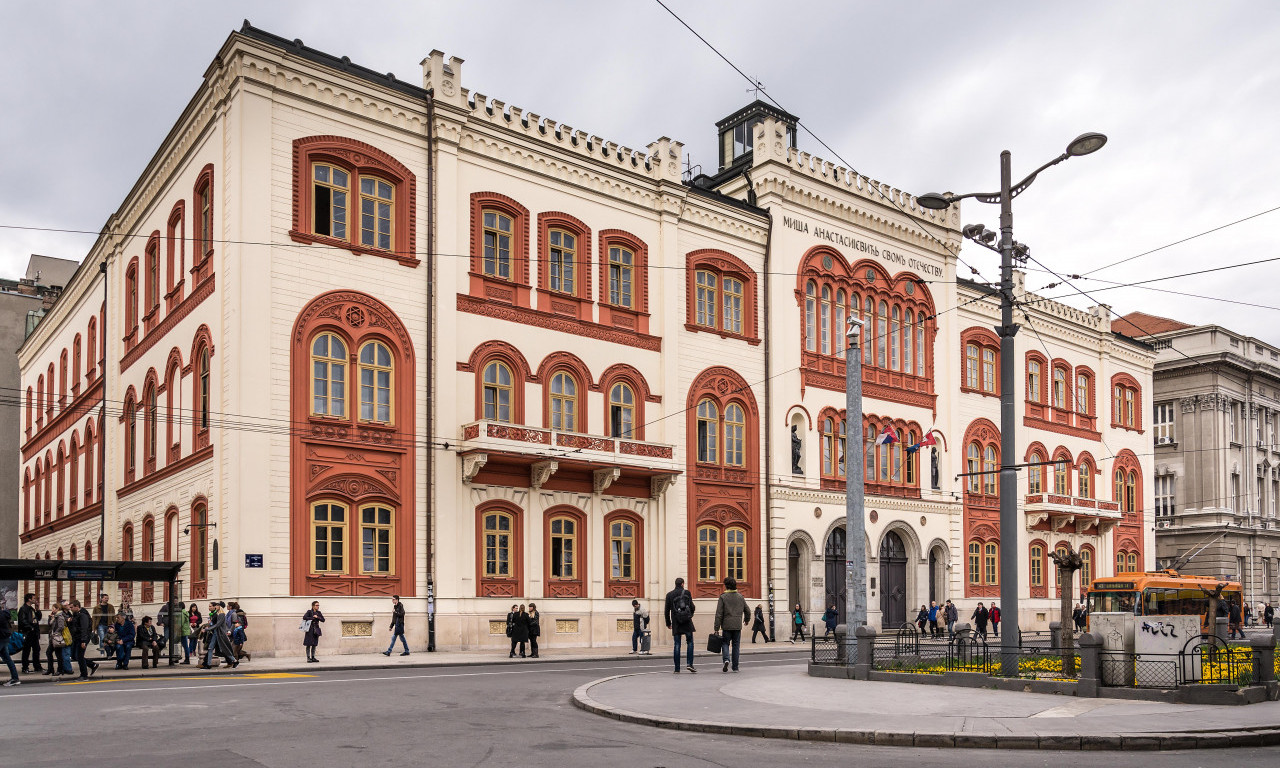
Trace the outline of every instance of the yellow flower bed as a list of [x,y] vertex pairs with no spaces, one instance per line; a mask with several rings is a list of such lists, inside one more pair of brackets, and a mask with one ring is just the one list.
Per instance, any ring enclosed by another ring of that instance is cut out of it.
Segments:
[[[913,664],[899,661],[900,666],[884,665],[878,668],[882,671],[886,671],[915,674],[942,674],[949,671],[964,672],[992,673],[999,671],[999,655],[994,655],[985,663],[979,659],[965,664],[954,663],[948,668],[945,662],[924,662]],[[1045,655],[1036,657],[1020,657],[1018,665],[1020,677],[1063,676],[1063,657],[1055,655]],[[1079,660],[1077,656],[1076,670],[1079,671]]]

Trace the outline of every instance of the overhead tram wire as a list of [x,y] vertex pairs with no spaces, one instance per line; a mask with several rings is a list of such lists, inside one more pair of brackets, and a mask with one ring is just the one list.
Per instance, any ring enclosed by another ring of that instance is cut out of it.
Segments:
[[[795,114],[787,109],[762,86],[747,74],[708,40],[661,0],[654,1],[674,18],[744,79],[756,90],[781,110],[790,114]],[[969,268],[974,275],[982,276],[980,271],[961,257],[958,250],[954,250],[944,241],[930,231],[931,224],[913,214],[886,194],[880,184],[875,186],[876,193],[888,203],[921,227],[922,231],[962,264]],[[852,164],[814,132],[809,126],[797,119],[797,126],[804,129],[809,135],[838,160],[852,173],[858,176],[863,176]]]
[[1178,240],[1171,243],[1091,269],[1081,274],[1081,278],[1110,268],[1160,251],[1236,225],[1280,210],[1280,205],[1260,212]]
[[[1141,287],[1150,283],[1176,279],[1280,261],[1280,256],[1234,264],[1224,265],[1195,271],[1147,279],[1093,289],[1094,293],[1134,287]],[[1068,278],[1047,267],[1035,257],[1027,256],[1032,260],[1058,279],[1058,283],[1051,283],[1040,290],[1048,290],[1063,284],[1072,289],[1074,293],[1051,297],[1042,297],[1043,300],[1056,301],[1078,295],[1083,295],[1098,303],[1089,293],[1071,283]],[[1073,279],[1084,279],[1082,275],[1069,275]]]

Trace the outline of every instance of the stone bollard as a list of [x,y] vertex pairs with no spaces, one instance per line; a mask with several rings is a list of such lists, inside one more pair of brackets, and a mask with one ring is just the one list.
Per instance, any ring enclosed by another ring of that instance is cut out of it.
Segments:
[[[836,654],[836,660],[838,664],[847,665],[847,624],[838,624],[835,630]],[[816,639],[816,631],[814,635]]]
[[1061,645],[1061,621],[1051,621],[1049,625],[1050,631],[1050,649],[1055,651],[1060,649]]
[[1217,617],[1215,624],[1215,631],[1214,633],[1218,639],[1222,641],[1224,644],[1228,642],[1228,633],[1229,619],[1226,617]]
[[1274,668],[1275,660],[1275,645],[1272,637],[1253,637],[1250,642],[1253,651],[1254,669],[1254,680],[1256,684],[1265,684],[1275,680]]
[[1097,697],[1099,693],[1101,674],[1101,657],[1100,653],[1103,642],[1101,636],[1090,633],[1084,633],[1078,638],[1080,667],[1080,677],[1077,687],[1077,697]]
[[857,655],[853,667],[853,679],[868,680],[872,665],[877,634],[873,628],[865,626],[856,627],[855,634],[857,649]]

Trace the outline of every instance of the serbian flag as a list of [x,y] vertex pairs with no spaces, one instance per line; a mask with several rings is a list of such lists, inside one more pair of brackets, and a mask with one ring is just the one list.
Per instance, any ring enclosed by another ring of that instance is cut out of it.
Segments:
[[883,431],[876,440],[876,446],[895,443],[900,442],[896,433],[891,426],[886,426]]
[[906,449],[908,455],[912,455],[921,448],[930,446],[934,446],[937,444],[932,432],[931,430],[929,433],[925,435],[922,441],[916,444],[908,446]]

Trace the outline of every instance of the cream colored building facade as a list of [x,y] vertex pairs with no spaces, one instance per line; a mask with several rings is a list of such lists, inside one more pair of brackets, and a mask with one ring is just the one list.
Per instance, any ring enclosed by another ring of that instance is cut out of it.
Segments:
[[[796,150],[793,118],[758,102],[720,122],[722,165],[716,176],[681,179],[682,144],[664,137],[637,151],[475,92],[463,77],[463,61],[434,52],[424,60],[421,88],[247,26],[224,43],[196,94],[52,311],[20,351],[32,427],[24,437],[22,557],[184,560],[182,600],[237,599],[253,619],[250,649],[295,653],[298,616],[317,598],[329,619],[321,652],[365,653],[382,647],[393,593],[405,598],[411,642],[423,648],[432,611],[438,648],[506,647],[502,621],[513,602],[539,604],[544,646],[626,645],[633,598],[657,615],[674,578],[685,577],[698,598],[703,632],[722,578],[734,574],[752,606],[774,600],[780,636],[795,602],[814,618],[841,593],[828,572],[843,572],[843,319],[854,312],[870,318],[864,374],[866,420],[852,440],[892,427],[902,436],[898,449],[873,449],[867,507],[873,622],[892,626],[930,598],[973,604],[998,586],[970,579],[968,547],[1000,542],[984,521],[989,499],[965,488],[968,444],[987,445],[999,401],[965,382],[967,346],[981,347],[995,311],[983,288],[957,279],[960,211],[927,212],[909,195]],[[1088,493],[1029,494],[1019,550],[1063,540],[1092,547],[1099,573],[1108,573],[1119,549],[1148,564],[1151,517],[1086,505],[1074,496],[1110,500],[1112,464],[1132,454],[1138,503],[1151,466],[1141,424],[1113,425],[1109,385],[1116,378],[1142,398],[1150,388],[1151,352],[1109,332],[1104,310],[1082,312],[1025,296],[1044,343],[1044,402],[1029,400],[1019,442],[1068,451],[1073,471],[1086,454],[1096,476]],[[1053,361],[1093,374],[1089,412],[1052,405]],[[163,598],[160,586],[106,584],[150,613]],[[927,448],[910,458],[901,448],[935,433],[937,472]],[[1027,620],[1039,620],[1053,600],[1028,599]],[[81,363],[54,384],[62,351]],[[1037,350],[1022,333],[1018,354]]]

